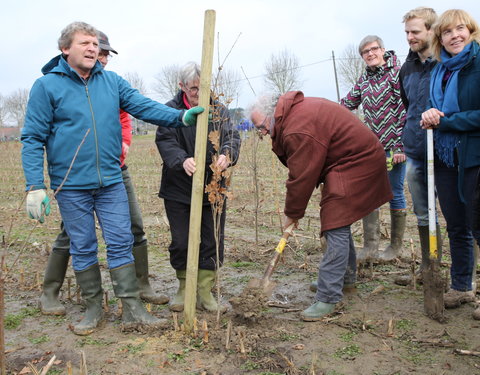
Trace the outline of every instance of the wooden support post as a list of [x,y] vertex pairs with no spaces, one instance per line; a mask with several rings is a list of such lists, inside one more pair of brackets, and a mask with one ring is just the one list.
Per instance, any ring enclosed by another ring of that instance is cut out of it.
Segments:
[[185,331],[190,334],[193,329],[195,317],[197,282],[202,209],[204,189],[204,177],[205,169],[209,111],[214,44],[215,16],[215,10],[205,10],[200,83],[199,98],[199,105],[206,109],[204,112],[198,116],[196,128],[195,153],[196,171],[193,176],[188,245],[187,270],[184,308],[185,324]]

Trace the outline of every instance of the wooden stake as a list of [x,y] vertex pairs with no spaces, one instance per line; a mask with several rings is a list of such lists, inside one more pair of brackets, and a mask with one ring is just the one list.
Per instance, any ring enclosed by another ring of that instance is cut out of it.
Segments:
[[24,275],[24,269],[22,268],[20,268],[19,273],[19,282],[20,286],[22,286],[23,287],[25,282]]
[[105,290],[104,295],[104,310],[107,314],[109,311],[109,305],[108,300],[109,302],[108,295],[108,291]]
[[229,350],[230,348],[230,344],[232,328],[232,322],[230,319],[227,324],[226,335],[226,341],[225,346],[226,350]]
[[204,343],[208,343],[209,341],[209,332],[207,322],[206,320],[203,320],[202,326],[203,334],[203,341]]
[[205,13],[200,83],[199,98],[199,105],[206,110],[198,116],[196,128],[195,151],[194,159],[196,163],[196,171],[193,176],[192,192],[190,214],[187,262],[187,271],[184,308],[185,328],[187,333],[192,333],[195,315],[198,268],[201,222],[204,188],[204,178],[206,159],[206,153],[211,85],[211,76],[213,59],[215,20],[215,10],[207,10]]
[[178,313],[174,312],[172,314],[174,325],[174,329],[175,331],[179,331],[180,329],[178,322]]
[[413,290],[416,290],[416,284],[417,280],[416,275],[416,256],[413,241],[410,237],[411,254],[412,260],[411,266],[412,278]]
[[87,365],[86,361],[86,357],[84,351],[81,351],[80,371],[80,375],[88,375]]
[[71,291],[71,278],[67,278],[67,296],[69,297],[67,297],[70,302],[72,300]]

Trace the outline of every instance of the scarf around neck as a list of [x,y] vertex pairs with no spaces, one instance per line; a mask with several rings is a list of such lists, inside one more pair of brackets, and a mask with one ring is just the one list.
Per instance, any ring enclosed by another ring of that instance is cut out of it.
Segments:
[[[472,43],[468,43],[465,47],[458,55],[451,56],[443,47],[441,51],[441,62],[437,65],[437,69],[432,72],[430,88],[430,95],[432,106],[443,112],[447,116],[459,112],[458,95],[458,75],[460,70],[467,64],[469,60]],[[460,135],[456,132],[444,132],[437,129],[434,133],[435,145],[435,149],[438,156],[448,167],[454,167],[454,151],[458,144]],[[442,88],[444,78],[447,72],[450,72],[445,88]]]

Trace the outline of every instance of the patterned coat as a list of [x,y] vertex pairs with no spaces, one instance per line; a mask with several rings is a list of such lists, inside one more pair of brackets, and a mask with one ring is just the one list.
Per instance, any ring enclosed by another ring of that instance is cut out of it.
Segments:
[[351,110],[357,109],[362,104],[364,115],[364,122],[375,134],[382,144],[385,150],[389,149],[395,152],[403,152],[402,134],[405,121],[406,111],[401,99],[401,93],[399,77],[400,67],[400,62],[397,58],[394,51],[386,51],[384,57],[386,63],[382,66],[374,70],[368,67],[351,90],[346,97],[341,100],[342,105]]

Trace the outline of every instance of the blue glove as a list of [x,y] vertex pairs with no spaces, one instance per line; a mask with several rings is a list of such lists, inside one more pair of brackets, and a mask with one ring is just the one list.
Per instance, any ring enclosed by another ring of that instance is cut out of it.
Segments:
[[46,193],[46,189],[41,189],[37,190],[33,190],[28,192],[26,200],[26,210],[30,218],[37,220],[42,224],[44,222],[44,218],[43,213],[48,216],[51,210],[50,201]]
[[190,109],[186,110],[184,114],[183,113],[182,122],[183,122],[185,126],[192,126],[196,125],[197,115],[203,112],[204,112],[204,108],[200,106],[197,106]]

